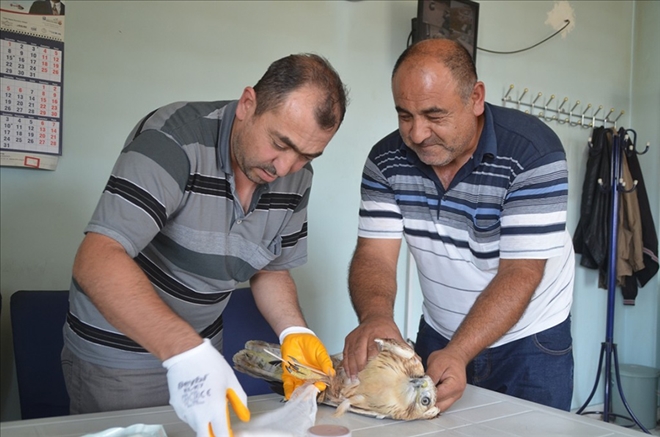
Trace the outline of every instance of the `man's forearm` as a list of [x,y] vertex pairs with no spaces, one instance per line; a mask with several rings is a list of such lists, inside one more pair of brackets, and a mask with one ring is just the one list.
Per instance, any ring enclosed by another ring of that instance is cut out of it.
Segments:
[[520,320],[543,276],[545,260],[502,260],[499,271],[488,286],[481,294],[457,330],[447,348],[460,355],[466,364],[483,350],[495,342],[507,332]]
[[400,240],[377,240],[359,239],[349,270],[349,291],[352,303],[360,323],[372,317],[386,317],[393,318],[394,304],[397,290],[396,277],[396,271]]
[[191,326],[172,311],[156,293],[146,275],[117,242],[99,234],[89,233],[79,248],[74,264],[73,275],[75,279],[107,321],[121,332],[138,343],[162,361],[201,344],[202,339]]
[[366,259],[366,256],[355,256],[352,261],[349,276],[349,290],[352,304],[355,310],[360,323],[371,317],[388,317],[393,318],[394,305],[396,294],[396,281],[391,279],[396,277],[396,273],[386,272],[372,260]]
[[300,308],[295,282],[288,271],[260,271],[250,279],[250,284],[254,298],[258,308],[278,336],[285,329],[291,326],[307,326]]

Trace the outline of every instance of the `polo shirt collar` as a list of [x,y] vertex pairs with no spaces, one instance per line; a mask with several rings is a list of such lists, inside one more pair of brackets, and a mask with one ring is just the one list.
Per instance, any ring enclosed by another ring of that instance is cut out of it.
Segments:
[[[234,189],[233,186],[234,176],[233,169],[231,165],[230,144],[231,133],[238,101],[234,100],[225,106],[220,124],[218,138],[218,159],[218,165],[227,176],[232,186],[232,193]],[[249,210],[253,210],[262,194],[270,191],[270,184],[262,184],[257,186],[253,194]],[[242,216],[242,207],[238,207]]]
[[230,146],[230,137],[238,101],[234,100],[229,103],[225,106],[219,128],[218,141],[217,147],[218,151],[217,157],[219,166],[225,174],[233,175],[233,170],[231,165]]
[[477,148],[473,156],[475,164],[483,161],[484,156],[490,155],[490,157],[495,157],[497,154],[497,142],[492,114],[489,103],[485,103],[484,112],[484,125],[480,137]]

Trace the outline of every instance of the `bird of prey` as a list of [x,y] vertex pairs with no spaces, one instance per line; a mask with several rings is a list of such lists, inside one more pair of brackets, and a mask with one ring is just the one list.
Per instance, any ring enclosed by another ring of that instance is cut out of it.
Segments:
[[272,385],[281,384],[283,368],[299,378],[313,383],[319,381],[326,383],[328,388],[319,395],[319,402],[337,407],[336,416],[349,411],[374,417],[401,420],[430,419],[440,415],[440,410],[435,406],[436,398],[436,388],[431,378],[425,374],[421,360],[407,344],[402,344],[390,339],[376,339],[379,353],[370,359],[364,369],[359,372],[357,381],[352,382],[343,369],[341,353],[331,356],[337,374],[332,378],[316,369],[304,366],[294,360],[288,361],[282,360],[279,345],[255,340],[247,342],[244,349],[234,355],[233,360],[235,369],[252,376],[268,381]]

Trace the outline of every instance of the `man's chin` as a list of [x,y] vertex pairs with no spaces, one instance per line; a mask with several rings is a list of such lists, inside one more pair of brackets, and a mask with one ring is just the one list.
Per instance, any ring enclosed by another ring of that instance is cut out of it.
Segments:
[[437,156],[437,154],[429,153],[421,153],[417,150],[416,152],[420,160],[427,165],[435,167],[439,167],[444,166],[452,162],[453,159],[451,157],[443,156]]

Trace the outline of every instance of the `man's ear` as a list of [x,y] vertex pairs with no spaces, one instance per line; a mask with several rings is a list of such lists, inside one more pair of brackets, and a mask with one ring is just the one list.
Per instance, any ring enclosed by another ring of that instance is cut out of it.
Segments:
[[246,87],[243,91],[242,95],[239,99],[236,111],[236,118],[242,121],[253,115],[255,111],[256,107],[256,93],[252,87]]
[[474,87],[472,92],[471,99],[473,107],[473,111],[474,115],[478,117],[483,114],[485,106],[485,86],[483,82],[477,81]]

